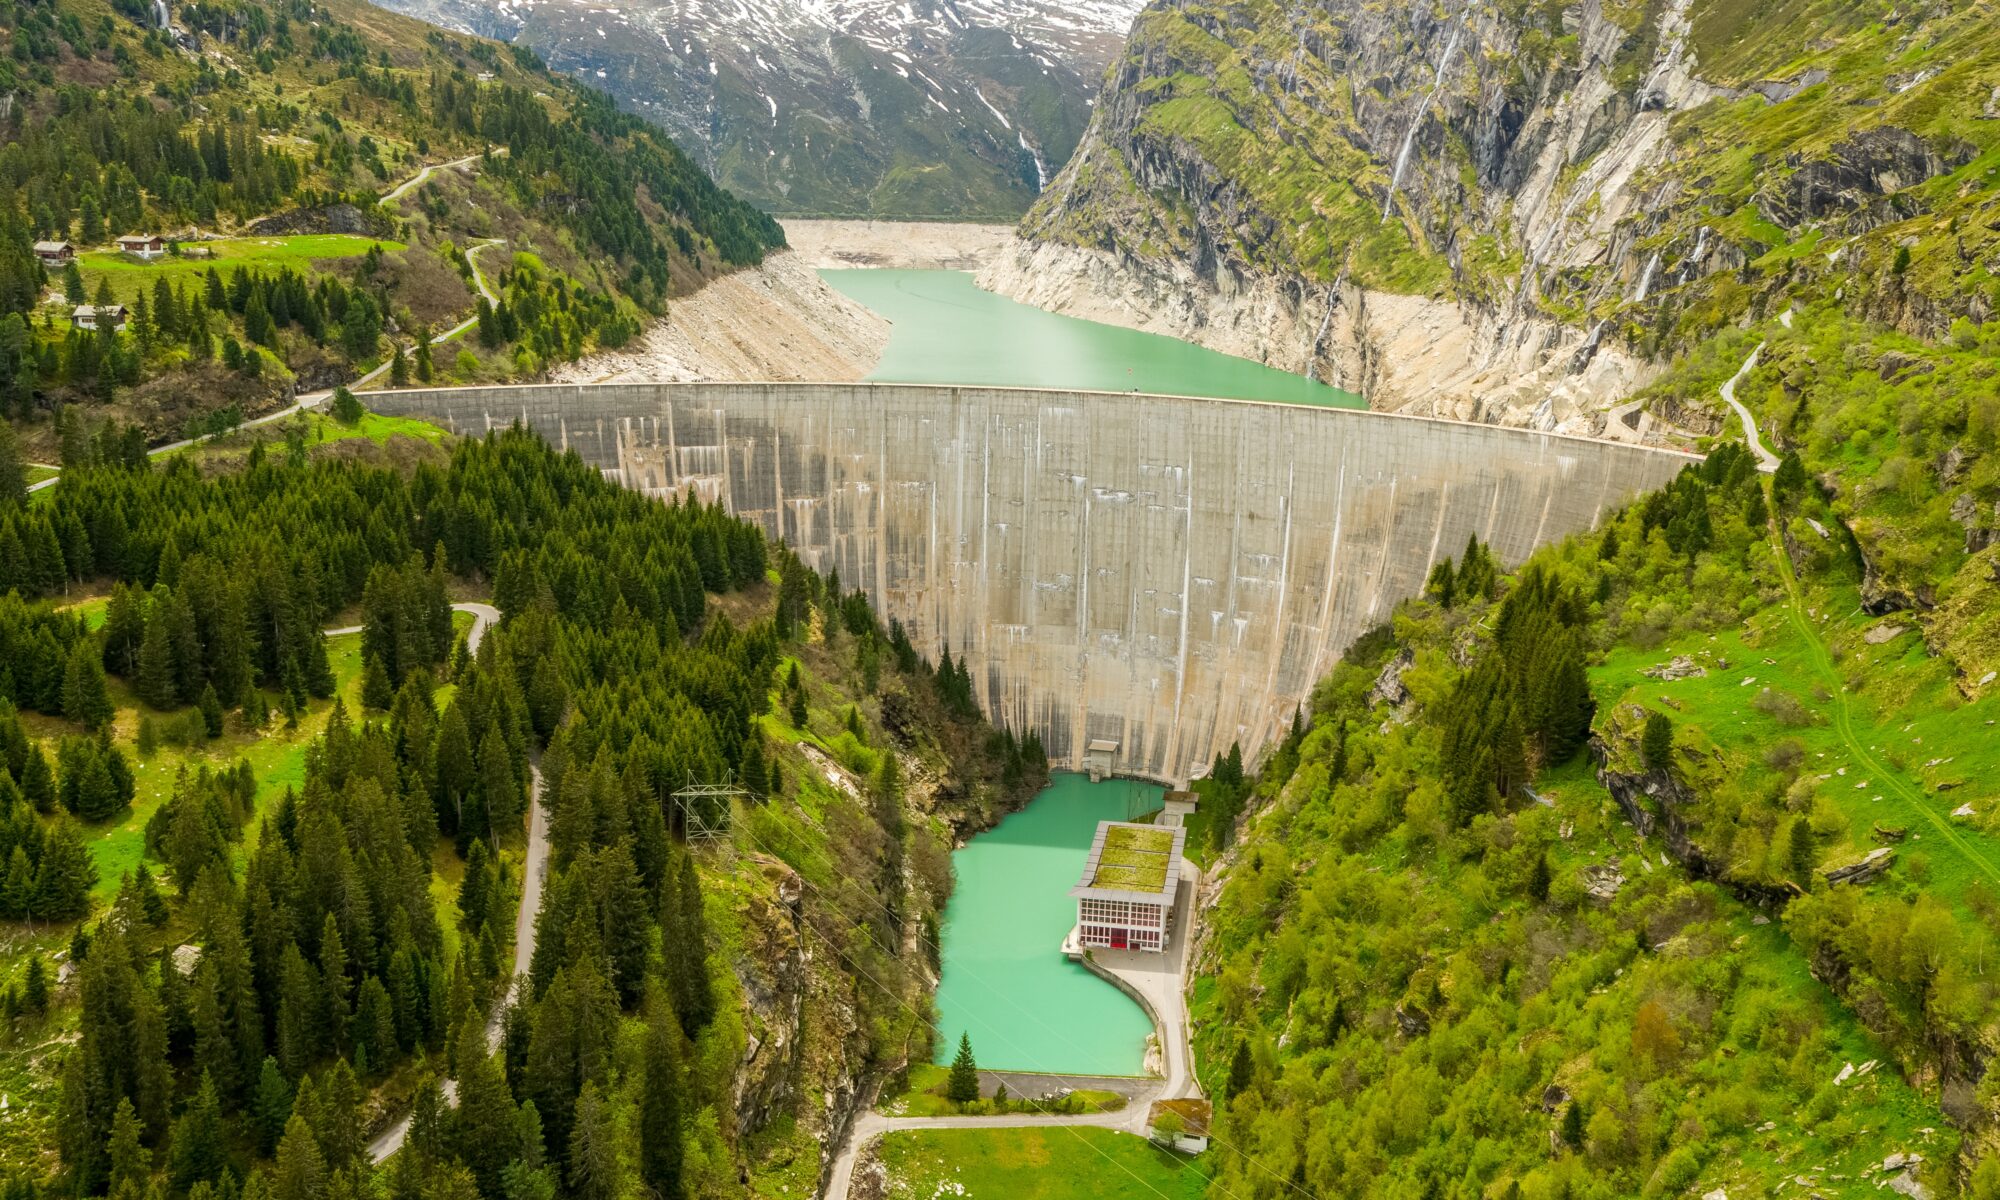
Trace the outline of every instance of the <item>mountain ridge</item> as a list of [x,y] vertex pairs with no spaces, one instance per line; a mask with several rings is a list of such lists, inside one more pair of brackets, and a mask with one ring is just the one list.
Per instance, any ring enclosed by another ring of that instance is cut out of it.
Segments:
[[534,47],[554,68],[611,92],[626,107],[665,127],[725,185],[779,214],[1011,220],[1019,216],[1069,156],[1088,121],[1090,99],[1137,5],[1136,0],[931,0],[918,4],[872,0],[817,0],[805,4],[744,0],[725,8],[699,0],[618,0],[588,7],[555,0],[388,0],[398,10]]

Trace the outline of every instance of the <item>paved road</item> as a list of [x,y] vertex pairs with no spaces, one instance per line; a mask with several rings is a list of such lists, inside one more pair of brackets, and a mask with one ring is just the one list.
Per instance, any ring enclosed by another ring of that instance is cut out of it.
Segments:
[[[507,992],[496,1002],[490,1014],[486,1034],[489,1054],[498,1050],[501,1043],[505,1010],[525,984],[535,947],[535,918],[539,911],[549,858],[547,815],[543,800],[543,783],[538,767],[531,767],[531,805],[524,875],[515,926],[515,948],[512,977]],[[407,1139],[412,1118],[404,1116],[368,1144],[371,1163],[380,1164],[396,1153]],[[501,616],[490,604],[468,603],[452,605],[455,611],[471,612],[476,619],[467,639],[469,651],[476,653],[485,634]],[[447,1105],[456,1104],[455,1080],[446,1079],[440,1089]],[[329,635],[360,631],[358,626],[325,631]]]
[[[475,656],[488,629],[500,619],[499,611],[489,604],[468,602],[451,605],[454,611],[470,613],[474,616],[474,622],[467,635],[468,650]],[[324,629],[323,636],[330,637],[363,633],[365,627],[360,624]]]
[[[450,169],[466,169],[479,161],[484,155],[476,154],[459,159],[424,167],[411,178],[383,195],[378,203],[386,204],[398,201],[408,192],[426,182],[436,171]],[[495,153],[504,154],[506,149],[502,146]]]
[[[1752,351],[1734,376],[1720,387],[1721,398],[1739,417],[1749,447],[1759,462],[1759,471],[1769,474],[1776,471],[1780,460],[1767,449],[1761,440],[1755,420],[1749,409],[1736,399],[1737,386],[1754,368],[1767,343],[1760,342]],[[1790,329],[1790,309],[1780,319]]]

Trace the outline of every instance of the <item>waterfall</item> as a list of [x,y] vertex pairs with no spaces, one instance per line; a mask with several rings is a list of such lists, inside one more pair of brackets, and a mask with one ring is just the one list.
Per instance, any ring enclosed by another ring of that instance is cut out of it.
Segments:
[[1307,374],[1308,381],[1316,381],[1316,371],[1320,347],[1324,344],[1338,301],[1338,293],[1339,283],[1329,290],[1324,315],[1314,340],[1308,349]]
[[1580,373],[1594,357],[1599,347],[1604,330],[1608,324],[1608,320],[1599,320],[1591,330],[1584,344],[1573,358],[1570,370],[1571,374]]
[[1437,93],[1441,89],[1449,63],[1463,31],[1465,13],[1453,23],[1452,32],[1436,65],[1433,82],[1413,117],[1400,146],[1393,168],[1390,182],[1383,209],[1382,220],[1386,221],[1391,214],[1394,196],[1400,185],[1415,139]]
[[161,30],[166,30],[170,23],[170,13],[166,0],[153,0],[152,13],[156,27]]
[[1646,264],[1638,282],[1636,290],[1631,302],[1635,304],[1643,303],[1648,296],[1653,277],[1660,263],[1660,253],[1656,251]]
[[1025,135],[1025,131],[1017,131],[1020,147],[1031,155],[1035,165],[1037,177],[1037,190],[1038,194],[1046,190],[1050,181],[1050,177],[1046,163],[1038,148],[1030,143]]
[[1684,263],[1680,272],[1680,280],[1684,283],[1693,278],[1705,256],[1705,247],[1711,230],[1705,225],[1698,229],[1697,243],[1692,254]]

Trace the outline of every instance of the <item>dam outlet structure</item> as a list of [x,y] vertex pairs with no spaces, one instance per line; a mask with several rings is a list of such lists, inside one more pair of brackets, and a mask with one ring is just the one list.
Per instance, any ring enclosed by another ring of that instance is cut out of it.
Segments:
[[1285,733],[1315,684],[1352,641],[1421,589],[1433,565],[1477,537],[1510,565],[1545,543],[1590,528],[1632,495],[1664,485],[1695,456],[1519,429],[1334,408],[1137,394],[887,384],[621,383],[412,390],[369,394],[376,412],[424,418],[460,435],[478,436],[519,423],[624,485],[652,496],[717,502],[790,546],[808,564],[863,589],[932,662],[946,649],[965,664],[986,713],[1017,732],[1036,730],[1056,767],[1184,784],[1235,743],[1250,757]]

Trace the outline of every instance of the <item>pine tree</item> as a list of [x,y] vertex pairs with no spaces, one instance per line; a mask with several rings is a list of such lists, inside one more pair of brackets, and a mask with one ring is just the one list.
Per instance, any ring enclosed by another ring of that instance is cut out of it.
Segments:
[[249,1109],[249,1115],[260,1153],[268,1156],[276,1149],[292,1114],[293,1102],[293,1089],[275,1059],[267,1056],[263,1059],[255,1091]]
[[66,666],[63,687],[63,713],[66,718],[79,722],[94,733],[110,724],[114,710],[108,695],[99,653],[88,639],[79,638],[71,649]]
[[120,1097],[112,1122],[110,1139],[106,1149],[109,1173],[109,1192],[114,1195],[120,1193],[128,1184],[142,1190],[150,1173],[152,1153],[142,1144],[143,1128],[130,1097]]
[[574,1128],[569,1147],[569,1195],[576,1200],[613,1200],[621,1194],[623,1184],[615,1113],[596,1082],[592,1081],[584,1085],[576,1105]]
[[330,411],[333,419],[345,425],[355,425],[359,423],[366,411],[354,393],[343,385],[335,388],[332,398]]
[[1247,1040],[1239,1040],[1231,1060],[1224,1094],[1226,1099],[1233,1099],[1249,1087],[1253,1077],[1252,1060]]
[[221,1180],[228,1165],[227,1137],[219,1099],[212,1077],[205,1071],[196,1095],[175,1123],[169,1145],[169,1174],[176,1193],[185,1194],[199,1184],[215,1184]]
[[981,1090],[978,1070],[969,1038],[969,1033],[962,1032],[960,1044],[950,1068],[946,1086],[946,1098],[954,1103],[963,1105],[979,1100]]
[[502,1170],[518,1156],[520,1147],[515,1104],[497,1060],[488,1052],[483,1022],[475,1008],[466,1008],[456,1035],[456,1071],[459,1103],[451,1121],[453,1142],[459,1156],[472,1171],[484,1195],[500,1195]]
[[662,952],[674,1010],[687,1037],[694,1038],[710,1021],[714,1012],[714,999],[707,970],[708,938],[699,883],[692,857],[684,851],[677,854],[673,888],[663,907],[661,922]]
[[303,1117],[295,1113],[289,1120],[278,1148],[270,1179],[270,1200],[327,1200],[327,1165],[318,1143]]
[[46,972],[40,954],[35,954],[30,957],[25,974],[23,1001],[27,1011],[37,1015],[47,1013],[49,994]]
[[1658,711],[1650,711],[1647,717],[1641,738],[1641,752],[1644,763],[1651,770],[1672,770],[1673,723],[1667,715]]
[[682,1176],[684,1157],[682,1122],[682,1077],[680,1027],[666,990],[656,985],[648,998],[643,1083],[639,1110],[640,1176],[657,1200],[684,1200],[686,1192]]
[[176,707],[177,701],[172,642],[167,615],[167,604],[163,602],[160,592],[156,593],[150,606],[137,657],[137,675],[132,684],[141,700],[156,709],[167,710]]
[[205,683],[199,695],[197,704],[207,736],[212,739],[221,736],[224,731],[224,709],[213,683]]

